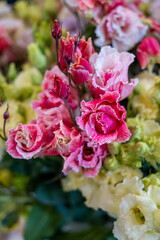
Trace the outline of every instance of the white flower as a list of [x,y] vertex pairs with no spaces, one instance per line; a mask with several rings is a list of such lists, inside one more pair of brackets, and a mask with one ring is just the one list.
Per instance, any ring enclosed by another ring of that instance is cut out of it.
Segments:
[[115,237],[119,240],[139,240],[146,239],[146,236],[144,239],[144,235],[151,234],[152,236],[151,240],[158,240],[158,234],[154,231],[153,222],[153,212],[158,209],[154,201],[144,192],[143,195],[130,194],[130,193],[123,197],[122,201],[119,208],[119,215],[118,220],[114,223],[114,227],[113,232]]
[[132,194],[130,193],[123,197],[121,203],[119,207],[119,214],[118,219],[114,224],[114,228],[113,232],[115,237],[119,240],[159,240],[160,238],[160,222],[159,220],[160,212],[158,208],[160,205],[160,188],[157,186],[152,185],[148,187],[148,191],[147,192],[143,191],[140,192],[140,194]]
[[[119,209],[119,205],[123,196],[130,192],[138,194],[142,193],[141,192],[143,187],[142,183],[138,181],[138,177],[141,178],[142,174],[140,170],[131,168],[126,166],[120,166],[116,171],[110,171],[105,174],[99,174],[93,179],[86,178],[81,174],[77,174],[70,172],[66,179],[62,181],[63,187],[66,191],[78,189],[82,192],[83,195],[86,199],[86,205],[95,209],[100,208],[108,212],[111,216],[116,217],[118,214]],[[131,181],[127,180],[133,178]]]

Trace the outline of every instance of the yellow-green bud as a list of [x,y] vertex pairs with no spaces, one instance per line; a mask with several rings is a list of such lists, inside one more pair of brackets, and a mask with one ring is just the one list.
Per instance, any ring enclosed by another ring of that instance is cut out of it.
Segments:
[[16,68],[15,63],[11,63],[9,66],[8,75],[8,77],[10,81],[14,81],[14,79],[15,79],[17,75],[17,71]]
[[152,174],[144,178],[143,177],[143,182],[145,189],[146,192],[148,188],[150,185],[155,185],[159,187],[160,187],[160,173],[155,173],[157,174]]
[[134,149],[138,155],[143,156],[149,152],[150,150],[147,144],[143,142],[138,142],[138,143],[134,145]]
[[119,163],[118,162],[116,158],[117,157],[112,156],[108,156],[108,158],[107,156],[103,162],[103,166],[108,170],[112,170],[112,171],[118,168]]
[[141,91],[142,86],[140,85],[142,84],[138,84],[133,90],[133,94],[135,95],[139,95]]
[[107,145],[109,153],[112,155],[117,155],[119,153],[121,144],[116,142],[113,142],[113,144],[109,144]]
[[45,56],[41,51],[39,47],[38,47],[36,43],[31,43],[28,48],[29,56],[29,60],[31,61],[32,65],[41,70],[42,70],[46,67],[47,63],[46,57]]

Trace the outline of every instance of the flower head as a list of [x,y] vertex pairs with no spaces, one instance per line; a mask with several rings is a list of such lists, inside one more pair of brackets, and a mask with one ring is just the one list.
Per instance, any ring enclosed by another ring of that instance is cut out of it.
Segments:
[[104,144],[105,143],[113,143],[113,141],[119,142],[123,142],[128,141],[131,135],[130,131],[129,131],[125,122],[126,115],[126,111],[124,107],[120,106],[119,102],[118,104],[119,94],[116,92],[109,92],[105,94],[104,94],[101,99],[95,99],[89,102],[82,101],[81,104],[82,108],[81,109],[82,113],[82,117],[77,117],[76,121],[82,130],[86,131],[86,134],[92,139],[94,143]]
[[147,65],[149,62],[151,58],[152,57],[156,57],[160,52],[160,47],[159,43],[156,39],[152,37],[148,37],[148,38],[143,39],[139,45],[137,49],[137,57],[141,65],[141,68],[144,69]]
[[122,6],[118,6],[118,7],[114,9],[102,19],[101,23],[97,26],[96,33],[98,37],[98,38],[95,43],[99,46],[108,45],[106,44],[112,43],[113,47],[114,47],[119,51],[127,51],[134,47],[136,43],[137,43],[143,38],[147,31],[148,27],[144,25],[143,24],[137,13],[127,8]]

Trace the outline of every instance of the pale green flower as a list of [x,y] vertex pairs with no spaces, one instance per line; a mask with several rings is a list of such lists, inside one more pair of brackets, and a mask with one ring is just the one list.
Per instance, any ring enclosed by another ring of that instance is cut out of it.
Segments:
[[133,94],[130,99],[133,111],[133,112],[137,113],[138,112],[140,116],[145,118],[148,119],[159,119],[160,115],[159,109],[160,99],[160,86],[157,76],[153,74],[151,74],[147,72],[142,72],[137,76],[139,79],[139,85],[141,86],[141,90],[139,94],[134,96]]

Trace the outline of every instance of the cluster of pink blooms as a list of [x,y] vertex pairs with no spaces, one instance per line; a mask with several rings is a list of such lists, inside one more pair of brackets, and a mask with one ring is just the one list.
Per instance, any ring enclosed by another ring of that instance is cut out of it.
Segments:
[[128,67],[133,61],[134,57],[132,54],[125,52],[120,53],[115,49],[108,46],[102,47],[99,54],[95,52],[91,39],[86,40],[84,36],[80,39],[75,36],[72,38],[68,33],[67,38],[61,37],[61,32],[57,21],[55,21],[55,26],[52,33],[58,42],[60,38],[60,49],[58,57],[58,64],[54,66],[51,70],[46,72],[43,83],[43,90],[39,96],[39,100],[33,102],[32,108],[37,112],[37,119],[32,120],[29,124],[24,124],[19,123],[16,129],[10,129],[8,135],[8,139],[6,143],[7,151],[15,158],[22,158],[27,159],[44,155],[61,155],[64,160],[63,172],[67,174],[71,169],[77,172],[81,169],[85,176],[89,177],[93,177],[98,173],[107,154],[107,144],[115,142],[125,142],[129,140],[131,134],[125,122],[126,116],[126,110],[119,102],[130,95],[133,89],[138,83],[137,79],[128,80]]
[[[70,6],[74,11],[78,11],[84,15],[93,22],[97,26],[96,31],[97,38],[95,44],[100,47],[105,45],[110,44],[119,51],[127,51],[133,48],[137,43],[141,41],[148,31],[154,33],[160,37],[160,24],[154,20],[150,18],[145,16],[138,8],[140,4],[145,3],[145,0],[116,0],[112,1],[100,0],[72,0],[71,2],[66,0],[70,5]],[[147,25],[144,24],[146,21]]]

